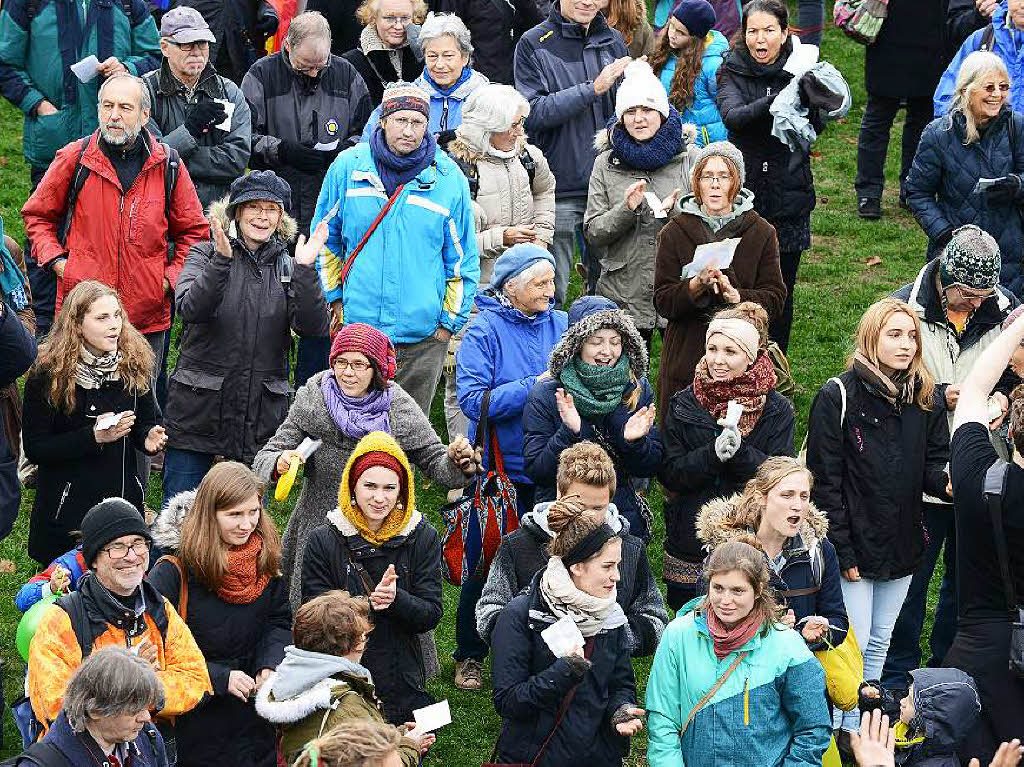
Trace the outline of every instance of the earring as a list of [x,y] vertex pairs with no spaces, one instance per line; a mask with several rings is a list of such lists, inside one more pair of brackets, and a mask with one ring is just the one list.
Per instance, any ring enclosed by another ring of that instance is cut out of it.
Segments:
[[350,499],[350,505],[354,508],[358,507],[357,506],[357,502],[356,498],[353,494]]
[[396,503],[396,508],[400,510],[404,510],[404,504],[401,500]]

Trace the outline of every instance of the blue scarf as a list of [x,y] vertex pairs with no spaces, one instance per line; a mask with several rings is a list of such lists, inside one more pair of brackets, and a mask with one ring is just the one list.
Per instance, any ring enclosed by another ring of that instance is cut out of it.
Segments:
[[381,431],[390,434],[391,430],[388,415],[392,400],[393,390],[389,385],[382,390],[371,391],[362,397],[355,398],[347,396],[340,388],[333,373],[329,371],[321,379],[321,389],[328,412],[338,429],[348,437],[358,440],[372,431]]
[[374,163],[389,198],[401,184],[408,183],[433,162],[436,150],[436,140],[428,130],[419,148],[407,155],[401,156],[394,154],[387,145],[382,127],[378,126],[371,135],[370,146]]
[[26,290],[27,280],[16,263],[12,255],[4,244],[4,234],[2,217],[0,219],[0,292],[2,292],[2,298],[13,310],[18,311],[25,308],[28,304],[28,298]]
[[443,87],[437,84],[431,77],[427,69],[423,69],[423,77],[441,96],[449,96],[472,76],[474,70],[467,64],[463,69],[458,79],[451,86]]
[[648,140],[641,142],[636,141],[615,117],[610,120],[607,127],[613,155],[626,165],[636,170],[653,171],[665,166],[683,149],[682,124],[680,114],[674,107],[670,106],[668,119],[664,120],[658,131]]

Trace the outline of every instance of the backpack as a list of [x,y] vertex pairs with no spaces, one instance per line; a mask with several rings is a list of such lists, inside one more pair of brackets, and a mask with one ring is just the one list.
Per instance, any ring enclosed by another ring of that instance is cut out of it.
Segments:
[[995,31],[994,25],[990,23],[985,27],[978,51],[991,52],[993,48]]
[[[30,27],[31,22],[40,11],[45,0],[28,0],[25,7],[26,13],[26,19],[27,23],[26,28]],[[139,23],[134,14],[134,10],[132,0],[120,0],[120,4],[124,13],[129,19],[131,26],[134,27]]]
[[[472,201],[476,200],[479,187],[479,174],[477,164],[448,154],[464,174],[468,182]],[[519,161],[527,172],[531,189],[536,175],[537,166],[535,160],[524,145],[518,156]],[[448,146],[456,137],[455,130],[448,130],[438,134],[437,143],[446,152]]]
[[[827,379],[826,383],[834,382],[838,386],[841,399],[840,424],[841,429],[845,424],[845,418],[847,407],[847,392],[844,384],[840,378],[836,377]],[[806,459],[808,439],[806,433],[798,457],[800,462],[806,466]]]
[[20,754],[0,763],[0,767],[26,767],[30,766],[41,767],[67,767],[68,761],[56,747],[48,743],[37,742],[30,745]]

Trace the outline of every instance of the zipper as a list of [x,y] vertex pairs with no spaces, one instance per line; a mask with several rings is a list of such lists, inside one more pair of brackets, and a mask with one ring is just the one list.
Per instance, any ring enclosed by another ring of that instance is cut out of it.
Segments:
[[747,677],[745,681],[744,692],[744,725],[749,727],[749,677]]
[[55,521],[59,521],[60,516],[63,506],[70,491],[71,487],[71,483],[70,481],[66,483],[63,491],[57,508],[55,517]]

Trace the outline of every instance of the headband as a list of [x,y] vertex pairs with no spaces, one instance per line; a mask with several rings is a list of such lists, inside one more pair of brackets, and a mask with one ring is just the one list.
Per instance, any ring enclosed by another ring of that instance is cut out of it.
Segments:
[[758,355],[760,344],[760,335],[756,327],[748,321],[737,318],[717,318],[712,320],[706,333],[705,343],[713,334],[722,334],[737,344],[748,358],[751,364],[755,361]]
[[603,524],[587,535],[571,549],[569,553],[562,557],[563,565],[568,569],[571,565],[580,563],[590,558],[600,551],[608,540],[619,536],[608,524]]

